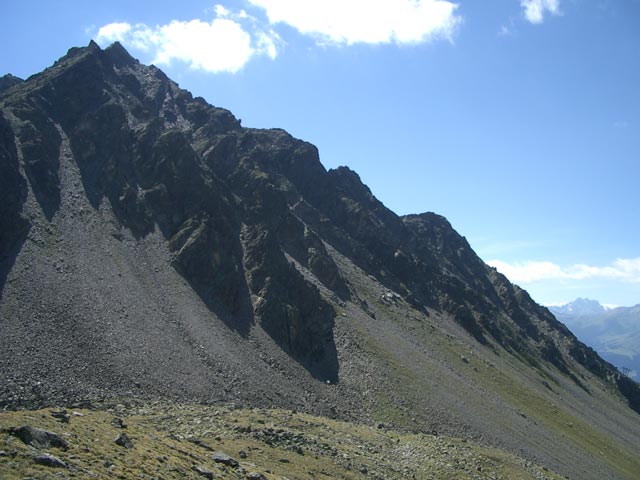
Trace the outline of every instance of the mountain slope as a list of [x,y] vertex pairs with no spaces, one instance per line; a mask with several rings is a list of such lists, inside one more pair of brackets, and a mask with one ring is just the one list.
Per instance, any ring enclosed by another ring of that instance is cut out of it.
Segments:
[[633,478],[638,469],[640,389],[575,338],[552,314],[482,261],[443,217],[430,213],[400,217],[383,206],[350,168],[324,169],[315,147],[280,130],[244,129],[229,111],[211,106],[180,88],[156,68],[141,65],[117,43],[103,51],[93,42],[68,54],[42,73],[7,87],[0,95],[0,186],[3,197],[0,207],[0,320],[1,404],[8,407],[49,405],[114,396],[217,402],[288,408],[347,419],[382,422],[413,430],[442,432],[505,448],[574,478]]

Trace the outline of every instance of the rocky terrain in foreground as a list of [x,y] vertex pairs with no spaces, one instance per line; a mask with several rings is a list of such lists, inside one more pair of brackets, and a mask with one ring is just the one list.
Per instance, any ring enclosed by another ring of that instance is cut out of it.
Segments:
[[[4,76],[0,87],[0,407],[34,427],[54,428],[19,416],[50,417],[50,412],[35,414],[18,409],[101,405],[115,397],[143,406],[159,402],[181,405],[233,403],[244,409],[285,409],[370,427],[382,422],[399,435],[430,435],[465,440],[477,448],[494,448],[572,479],[636,479],[640,466],[640,387],[582,343],[546,309],[481,260],[445,218],[431,212],[400,217],[385,207],[347,166],[326,171],[314,146],[277,129],[245,129],[231,113],[181,89],[156,67],[142,65],[117,43],[102,51],[93,41],[88,47],[72,49],[48,69],[26,80]],[[31,457],[12,445],[0,459],[1,468],[32,468]],[[283,474],[294,466],[285,463],[265,468]],[[94,469],[60,454],[74,468]],[[191,472],[192,464],[185,456],[179,466]],[[14,442],[13,430],[3,432],[4,440]],[[22,423],[12,420],[2,428],[19,428]],[[201,451],[195,466],[209,458]],[[337,449],[341,436],[327,443]],[[387,465],[379,455],[370,460]],[[203,469],[218,468],[208,460]],[[231,448],[211,441],[213,448]]]
[[555,480],[561,477],[522,458],[466,441],[427,434],[414,434],[396,431],[382,424],[371,426],[316,417],[293,411],[236,408],[232,406],[209,406],[158,404],[139,406],[116,404],[99,410],[75,409],[51,409],[0,414],[0,476],[5,479],[22,478],[76,478],[253,479],[257,480],[333,478],[346,479],[394,479]]

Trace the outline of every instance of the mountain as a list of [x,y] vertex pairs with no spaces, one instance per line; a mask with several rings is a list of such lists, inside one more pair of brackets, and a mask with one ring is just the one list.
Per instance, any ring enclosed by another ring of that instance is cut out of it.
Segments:
[[593,300],[582,298],[578,298],[572,302],[559,306],[553,306],[548,308],[556,317],[560,316],[575,317],[590,315],[598,315],[606,312],[606,309],[597,300]]
[[289,409],[354,422],[377,423],[401,430],[452,436],[503,449],[571,478],[636,478],[640,467],[640,387],[582,343],[544,307],[481,260],[445,218],[431,212],[400,217],[385,207],[349,167],[325,170],[315,147],[280,130],[244,128],[232,114],[182,90],[156,67],[142,65],[117,43],[103,50],[93,42],[83,48],[74,48],[43,72],[9,86],[0,93],[0,381],[0,403],[5,409],[163,401]]
[[615,365],[621,370],[627,370],[630,377],[636,379],[640,378],[640,304],[633,307],[621,307],[606,309],[594,300],[578,299],[565,305],[557,307],[550,307],[550,311],[585,343],[591,346],[605,359]]

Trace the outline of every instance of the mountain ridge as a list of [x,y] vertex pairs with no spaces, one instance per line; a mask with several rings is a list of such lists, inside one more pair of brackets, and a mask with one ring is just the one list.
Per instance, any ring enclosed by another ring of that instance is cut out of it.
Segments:
[[[118,43],[103,50],[92,42],[88,47],[74,48],[47,70],[0,92],[0,189],[4,197],[0,205],[0,307],[3,374],[0,402],[4,407],[34,406],[114,395],[131,395],[137,398],[187,398],[205,402],[226,401],[291,408],[349,419],[382,420],[409,428],[440,430],[516,449],[572,476],[612,472],[628,457],[599,461],[584,441],[590,435],[609,452],[638,438],[639,387],[583,344],[547,310],[481,260],[444,217],[431,213],[399,217],[385,207],[347,166],[326,171],[314,146],[277,129],[247,129],[227,110],[215,107],[179,88],[157,68],[143,66]],[[566,461],[577,448],[581,466]]]

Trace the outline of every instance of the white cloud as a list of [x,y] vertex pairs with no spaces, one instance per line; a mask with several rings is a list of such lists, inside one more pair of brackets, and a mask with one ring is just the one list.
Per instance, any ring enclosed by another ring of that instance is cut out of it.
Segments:
[[315,36],[325,43],[348,45],[359,43],[380,44],[384,43],[411,44],[419,43],[438,38],[451,40],[462,18],[455,15],[458,5],[446,0],[248,0],[252,5],[263,8],[272,24],[285,23],[296,29],[303,34]]
[[520,4],[524,10],[524,16],[530,23],[537,24],[544,22],[545,13],[549,13],[553,15],[560,15],[559,0],[520,0]]
[[117,22],[103,26],[99,29],[98,34],[98,38],[113,42],[120,39],[125,37],[131,31],[132,27],[129,23]]
[[112,23],[99,28],[96,41],[104,46],[118,40],[129,48],[133,48],[151,55],[151,62],[160,65],[168,65],[175,60],[187,63],[191,68],[214,73],[223,72],[237,73],[254,56],[265,55],[272,59],[276,58],[279,38],[273,30],[263,31],[258,28],[256,22],[243,11],[237,14],[220,5],[216,5],[214,9],[216,16],[210,23],[197,19],[189,21],[174,20],[167,24],[151,27],[144,24]]
[[498,271],[506,276],[513,282],[526,284],[541,280],[553,278],[559,278],[562,274],[562,270],[558,265],[545,261],[529,261],[521,263],[510,264],[499,260],[491,260],[487,262],[490,266],[495,267]]
[[486,262],[509,278],[514,283],[527,284],[547,280],[584,280],[597,278],[635,283],[640,283],[640,257],[632,259],[617,259],[607,266],[600,267],[581,264],[564,267],[548,261],[532,261],[509,263],[498,260],[491,260]]
[[214,6],[214,10],[217,16],[218,17],[222,18],[223,17],[227,17],[231,15],[231,11],[222,5],[219,4]]

